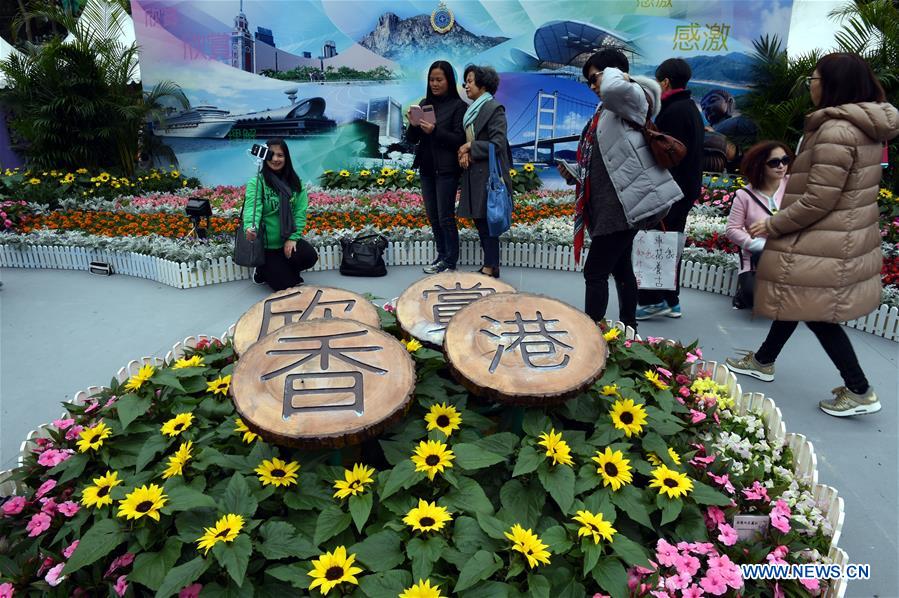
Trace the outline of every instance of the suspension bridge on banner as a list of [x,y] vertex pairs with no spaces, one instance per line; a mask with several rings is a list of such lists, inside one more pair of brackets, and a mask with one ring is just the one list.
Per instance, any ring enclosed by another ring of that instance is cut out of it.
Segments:
[[[539,90],[513,120],[510,118],[508,139],[513,150],[523,148],[527,150],[528,162],[552,164],[557,145],[578,141],[581,131],[596,109],[596,103],[587,101],[559,92],[548,92]],[[513,152],[517,162],[524,157],[521,152]]]

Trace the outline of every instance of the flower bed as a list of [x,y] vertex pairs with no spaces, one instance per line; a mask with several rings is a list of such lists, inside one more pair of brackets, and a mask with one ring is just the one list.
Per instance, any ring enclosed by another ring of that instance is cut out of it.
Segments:
[[[66,414],[30,445],[21,468],[13,473],[19,492],[1,505],[0,534],[8,540],[2,590],[38,595],[173,594],[273,592],[378,596],[416,595],[414,586],[438,586],[440,595],[472,596],[635,595],[816,595],[812,582],[743,581],[737,565],[760,562],[827,562],[831,531],[806,482],[793,473],[791,453],[757,416],[736,408],[727,388],[696,366],[701,353],[696,346],[627,340],[614,328],[606,334],[611,350],[605,375],[590,391],[555,410],[530,409],[503,413],[471,396],[442,374],[445,363],[439,353],[410,346],[420,375],[411,413],[376,443],[337,454],[289,450],[266,443],[243,427],[226,396],[235,359],[229,343],[202,341],[195,350],[169,356],[168,364],[146,365],[81,403],[66,404]],[[739,541],[731,521],[735,513],[770,515],[772,525],[761,535]],[[399,334],[390,315],[381,313],[386,330]]]

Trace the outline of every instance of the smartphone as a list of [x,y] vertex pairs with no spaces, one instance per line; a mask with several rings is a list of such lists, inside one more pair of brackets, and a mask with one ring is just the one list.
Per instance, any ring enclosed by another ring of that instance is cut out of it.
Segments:
[[577,164],[569,162],[563,159],[555,158],[554,160],[556,164],[560,164],[573,179],[578,180],[581,178],[578,172],[579,168]]
[[433,105],[426,105],[421,107],[421,121],[427,122],[433,125],[436,123],[436,116]]
[[268,157],[270,151],[266,145],[254,144],[253,145],[250,150],[250,154],[258,159],[265,161]]

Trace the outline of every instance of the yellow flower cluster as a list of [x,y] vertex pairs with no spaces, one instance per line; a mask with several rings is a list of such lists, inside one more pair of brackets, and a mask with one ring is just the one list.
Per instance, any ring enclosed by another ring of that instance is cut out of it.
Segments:
[[690,388],[691,392],[698,397],[715,397],[719,409],[723,409],[732,407],[734,403],[732,397],[730,397],[727,387],[714,381],[712,378],[697,378],[692,384]]

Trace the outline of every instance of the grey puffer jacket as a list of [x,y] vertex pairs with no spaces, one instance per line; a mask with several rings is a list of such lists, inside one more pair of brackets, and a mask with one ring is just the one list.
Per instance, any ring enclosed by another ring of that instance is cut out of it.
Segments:
[[649,109],[647,92],[652,100],[652,117],[658,113],[661,103],[661,91],[657,82],[645,77],[634,77],[628,82],[618,68],[609,67],[604,70],[600,91],[603,110],[597,126],[596,139],[604,163],[607,169],[629,225],[635,227],[654,217],[662,218],[671,205],[683,197],[681,190],[667,169],[657,166],[653,156],[641,132],[625,123],[624,118],[638,124],[644,123]]

